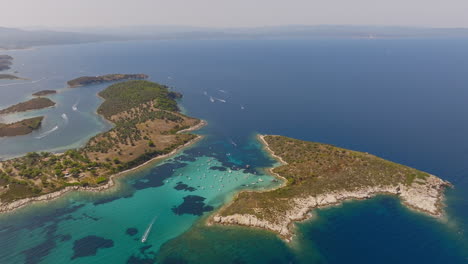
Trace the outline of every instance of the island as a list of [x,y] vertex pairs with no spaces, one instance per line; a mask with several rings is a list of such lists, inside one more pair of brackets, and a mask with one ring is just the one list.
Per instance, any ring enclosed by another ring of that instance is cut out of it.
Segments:
[[181,98],[181,94],[169,90],[166,86],[144,80],[132,80],[111,85],[98,94],[105,100],[98,109],[98,113],[115,125],[108,131],[95,136],[82,148],[69,150],[62,154],[42,153],[29,153],[23,157],[16,158],[0,162],[0,212],[9,211],[35,201],[41,201],[53,199],[71,190],[78,190],[99,191],[110,187],[114,184],[113,177],[127,171],[137,167],[156,158],[163,158],[174,153],[181,148],[198,140],[201,136],[185,133],[205,125],[204,121],[186,116],[180,112],[175,98]]
[[[13,57],[12,57],[8,55],[0,55],[0,71],[8,70],[11,68]],[[21,78],[11,74],[0,74],[0,80],[26,80],[23,78]]]
[[222,208],[208,220],[210,224],[221,224],[250,226],[274,231],[289,242],[293,235],[293,223],[309,218],[311,209],[339,204],[343,201],[353,199],[366,199],[379,194],[397,195],[405,205],[415,210],[437,217],[442,215],[443,199],[443,190],[451,184],[437,177],[424,172],[382,159],[371,154],[349,150],[326,144],[304,141],[276,135],[260,135],[259,138],[268,152],[282,164],[272,169],[271,173],[285,181],[282,186],[274,190],[261,192],[251,191],[240,192],[231,203]]
[[22,120],[14,123],[8,124],[0,123],[0,137],[8,137],[15,136],[24,135],[28,134],[37,129],[40,128],[41,125],[44,118],[45,117],[41,116]]
[[132,80],[143,79],[147,79],[149,76],[145,74],[107,74],[109,75],[95,76],[85,76],[74,79],[67,82],[67,83],[70,88],[74,88],[87,85],[97,84],[116,81],[127,80],[134,79]]
[[10,69],[10,67],[12,64],[13,57],[12,57],[8,55],[0,55],[0,71],[6,70]]
[[25,102],[22,102],[9,107],[5,109],[0,110],[0,114],[9,114],[19,112],[24,112],[33,110],[37,110],[55,106],[55,102],[47,98],[41,98],[43,97],[39,98],[34,98]]
[[10,80],[24,80],[24,79],[11,74],[0,74],[0,81],[1,79]]
[[40,97],[49,95],[54,94],[58,93],[57,92],[56,90],[41,90],[43,91],[39,91],[32,94],[34,96]]

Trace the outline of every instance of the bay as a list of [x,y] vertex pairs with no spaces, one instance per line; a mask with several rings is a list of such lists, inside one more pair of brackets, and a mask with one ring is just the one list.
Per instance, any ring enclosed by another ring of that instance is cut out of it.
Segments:
[[[109,73],[146,73],[155,81],[169,85],[184,94],[181,104],[188,115],[207,120],[209,125],[198,132],[205,136],[203,140],[166,161],[154,164],[119,180],[119,188],[100,194],[72,193],[50,203],[36,204],[0,217],[0,263],[150,263],[218,263],[222,261],[226,263],[411,263],[423,261],[427,263],[465,263],[468,257],[467,222],[467,201],[468,115],[468,49],[467,40],[435,40],[292,39],[288,40],[241,40],[112,42],[63,46],[52,46],[31,50],[5,52],[14,57],[14,68],[20,76],[39,82],[4,86],[25,81],[7,81],[0,83],[0,107],[28,99],[33,92],[44,89],[57,89],[61,92],[52,97],[58,103],[57,107],[25,115],[46,114],[43,130],[24,137],[0,139],[0,156],[6,158],[30,151],[61,150],[82,145],[91,136],[111,127],[94,113],[100,100],[94,95],[106,85],[84,87],[72,89],[66,88],[66,81],[82,75],[97,75]],[[447,218],[439,220],[408,210],[395,199],[385,196],[370,200],[346,203],[342,206],[317,210],[313,219],[297,225],[297,238],[290,244],[286,244],[271,233],[239,227],[205,227],[202,221],[240,190],[273,188],[276,184],[263,170],[276,164],[262,149],[255,137],[256,133],[277,134],[368,152],[436,175],[453,183],[456,188],[447,192]],[[153,218],[154,224],[145,243],[140,240]],[[74,247],[84,237],[90,247]],[[36,139],[56,126],[60,127],[47,136]],[[179,182],[197,190],[188,192]],[[77,103],[77,112],[71,107]],[[258,177],[265,179],[260,185]]]

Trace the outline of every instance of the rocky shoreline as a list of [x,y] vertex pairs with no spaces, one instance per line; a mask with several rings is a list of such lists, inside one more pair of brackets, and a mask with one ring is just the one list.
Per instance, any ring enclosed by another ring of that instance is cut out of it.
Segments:
[[[13,202],[7,203],[0,203],[0,213],[10,212],[28,205],[34,203],[41,202],[45,202],[57,199],[63,195],[71,191],[77,191],[98,192],[109,189],[115,185],[115,178],[126,174],[146,166],[155,162],[169,157],[174,155],[183,149],[199,141],[203,136],[198,135],[197,137],[186,143],[178,147],[169,153],[164,155],[158,156],[140,165],[125,171],[123,171],[111,176],[106,184],[100,186],[94,187],[68,186],[58,191],[46,194],[40,196],[21,199]],[[192,131],[200,128],[206,125],[208,123],[202,119],[201,122],[194,126],[184,131]]]
[[[289,210],[282,212],[277,212],[275,219],[271,220],[259,219],[257,216],[249,214],[235,214],[223,216],[221,214],[224,207],[207,220],[209,224],[238,225],[266,229],[275,232],[282,238],[287,241],[291,241],[294,234],[294,222],[305,220],[313,216],[310,212],[314,209],[341,204],[345,200],[368,199],[380,194],[396,195],[401,199],[402,203],[412,209],[435,217],[439,217],[443,216],[443,210],[444,188],[452,186],[449,182],[441,180],[431,174],[424,184],[418,183],[414,183],[408,186],[400,183],[396,186],[377,186],[358,189],[351,191],[343,190],[312,196],[296,197],[289,201]],[[269,148],[268,143],[264,140],[263,135],[259,135],[259,139],[264,145],[266,150],[276,159],[283,164],[287,163],[278,156]],[[275,176],[283,177],[276,174]]]

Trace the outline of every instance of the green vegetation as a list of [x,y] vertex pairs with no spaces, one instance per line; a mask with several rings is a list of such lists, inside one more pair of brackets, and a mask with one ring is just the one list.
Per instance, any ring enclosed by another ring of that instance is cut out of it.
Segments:
[[8,114],[18,112],[23,112],[32,110],[36,110],[45,108],[55,106],[55,102],[47,98],[43,98],[41,97],[39,98],[34,98],[25,102],[19,103],[2,110],[0,110],[0,114]]
[[109,179],[103,176],[100,176],[96,178],[96,183],[99,184],[109,181],[107,180]]
[[40,116],[22,120],[14,123],[8,124],[6,124],[0,123],[0,137],[16,136],[28,134],[37,129],[41,126],[44,117]]
[[[67,151],[61,155],[56,155],[49,153],[30,153],[22,157],[0,162],[0,199],[1,203],[13,201],[19,199],[53,192],[68,186],[95,186],[106,183],[111,175],[137,166],[160,155],[166,154],[197,137],[192,134],[177,134],[179,130],[199,124],[199,120],[188,117],[170,109],[174,109],[175,99],[181,95],[170,91],[165,86],[146,81],[128,81],[110,86],[100,93],[105,100],[99,108],[99,113],[115,124],[114,128],[91,139],[86,146],[80,149]],[[28,123],[28,127],[39,127],[39,120],[32,120]],[[161,105],[156,102],[168,102],[163,104],[163,109],[156,107]]]
[[362,188],[378,186],[397,186],[402,183],[408,186],[417,181],[423,183],[430,174],[376,157],[371,154],[348,150],[330,145],[305,141],[279,136],[265,136],[264,139],[274,154],[282,158],[287,164],[274,168],[273,171],[287,180],[286,186],[269,192],[244,192],[237,197],[236,201],[220,213],[224,215],[231,215],[237,213],[251,214],[261,218],[273,219],[279,211],[285,212],[289,206],[288,200],[295,197],[315,196],[336,191],[354,191]]
[[116,81],[134,79],[147,79],[148,77],[147,75],[143,74],[107,74],[109,75],[97,76],[87,76],[81,77],[68,81],[67,84],[72,88],[87,85],[98,84],[100,83]]
[[42,97],[40,96],[45,96],[53,94],[55,94],[58,92],[55,90],[41,90],[43,91],[39,91],[32,94],[33,96]]
[[174,111],[178,111],[177,102],[173,99],[179,96],[177,95],[179,94],[169,91],[167,86],[142,80],[135,80],[114,84],[98,94],[106,100],[98,109],[98,112],[106,117],[109,117],[123,111],[127,111],[143,103],[150,101],[154,101],[154,107],[161,110]]

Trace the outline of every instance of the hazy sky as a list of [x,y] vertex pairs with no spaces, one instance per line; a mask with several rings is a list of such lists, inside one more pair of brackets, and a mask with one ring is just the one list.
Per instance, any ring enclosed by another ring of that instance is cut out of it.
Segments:
[[65,27],[139,25],[182,25],[220,27],[235,27],[275,25],[307,24],[311,25],[324,24],[401,25],[441,27],[468,27],[468,0],[0,0],[0,6],[2,10],[0,18],[0,26],[14,27],[37,26]]

